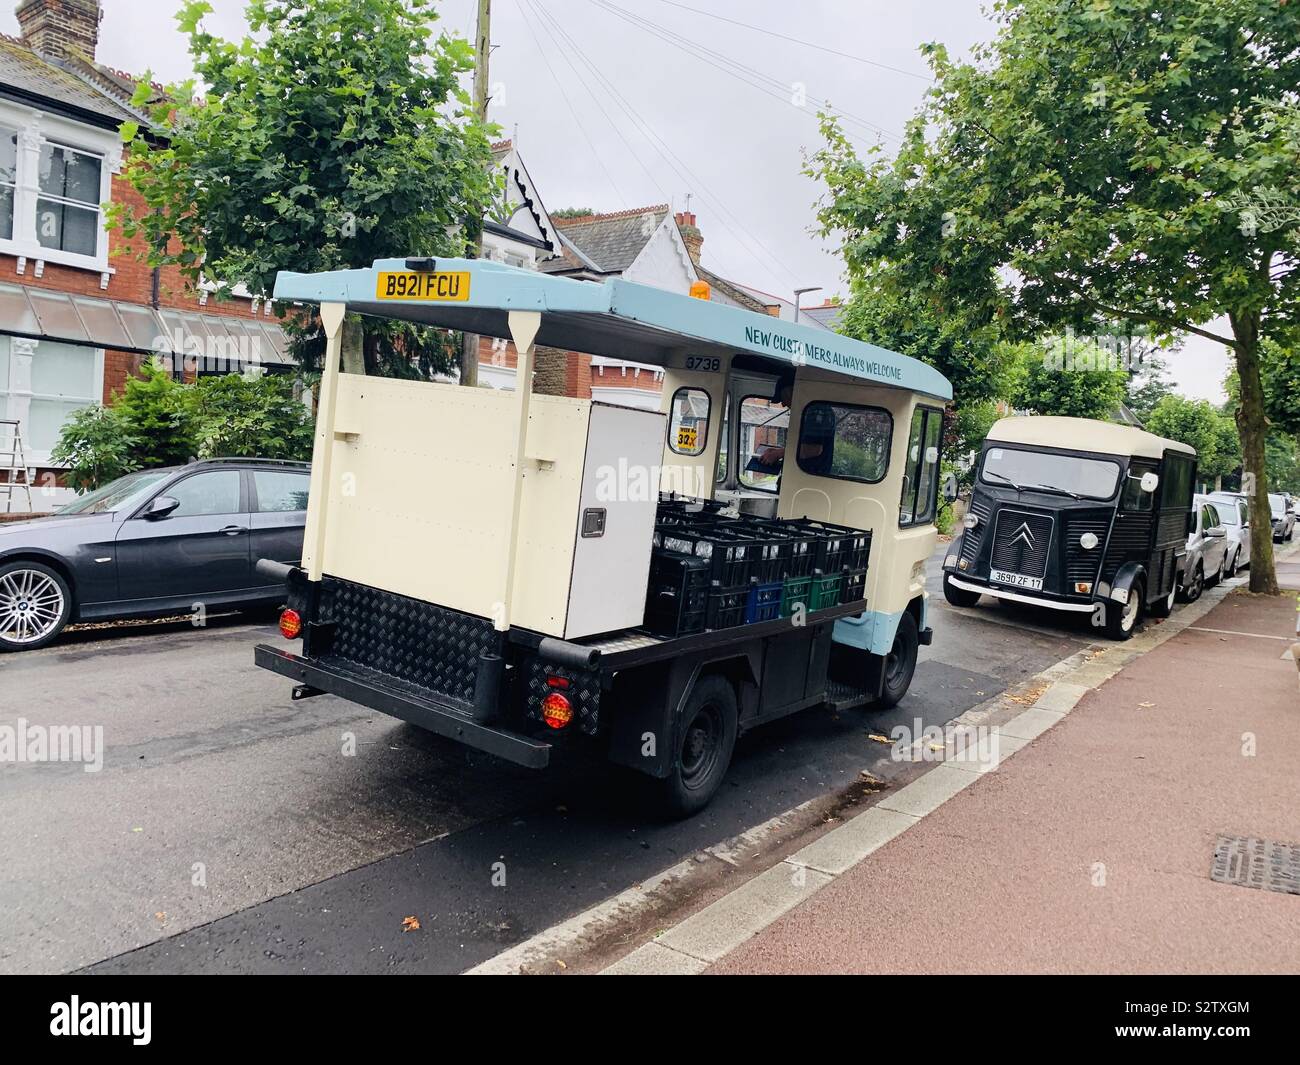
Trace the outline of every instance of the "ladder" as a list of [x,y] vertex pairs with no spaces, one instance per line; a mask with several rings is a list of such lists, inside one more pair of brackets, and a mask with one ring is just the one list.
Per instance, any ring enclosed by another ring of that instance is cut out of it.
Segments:
[[13,513],[14,492],[20,490],[26,492],[27,513],[32,513],[31,478],[26,462],[19,421],[0,418],[0,473],[5,473],[5,479],[0,484],[0,490],[6,497],[5,513]]

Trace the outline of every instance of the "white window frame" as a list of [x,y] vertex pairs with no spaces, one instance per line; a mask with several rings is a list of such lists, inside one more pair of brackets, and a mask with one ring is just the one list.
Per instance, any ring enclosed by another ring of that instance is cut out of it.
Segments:
[[[39,341],[6,335],[0,337],[0,356],[8,359],[7,386],[0,394],[3,399],[3,417],[17,420],[23,437],[26,463],[30,467],[54,468],[50,459],[50,450],[36,450],[31,446],[30,427],[30,410],[32,401],[76,402],[81,398],[51,393],[37,393],[32,390],[32,362],[38,355],[40,344],[45,343],[83,349],[84,345],[68,345],[55,341]],[[103,393],[105,352],[103,348],[85,349],[93,352],[92,394],[83,406],[103,406]]]
[[[121,169],[122,149],[120,135],[115,131],[85,125],[51,114],[0,101],[0,128],[17,131],[17,165],[14,195],[14,223],[12,239],[0,239],[0,253],[26,258],[31,263],[49,263],[104,273],[114,273],[109,264],[109,237],[104,220],[104,206],[112,201],[112,178]],[[39,171],[41,150],[46,143],[101,159],[96,255],[82,255],[42,246],[38,236],[37,200],[42,198],[86,209],[88,205],[41,193]]]

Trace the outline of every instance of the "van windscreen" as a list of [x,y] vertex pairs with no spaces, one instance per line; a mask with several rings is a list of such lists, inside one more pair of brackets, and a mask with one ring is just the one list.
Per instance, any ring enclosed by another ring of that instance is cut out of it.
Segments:
[[1114,496],[1120,473],[1119,463],[1110,460],[1023,450],[998,446],[986,450],[981,469],[981,481],[992,486],[1013,486],[1024,489],[1046,491],[1106,501]]

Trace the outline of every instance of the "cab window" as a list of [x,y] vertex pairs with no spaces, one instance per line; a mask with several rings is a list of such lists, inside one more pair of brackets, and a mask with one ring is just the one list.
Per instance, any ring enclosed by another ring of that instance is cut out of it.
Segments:
[[677,454],[687,456],[698,456],[705,450],[708,436],[708,425],[711,401],[708,392],[702,389],[682,387],[678,389],[672,398],[668,438],[669,449]]
[[1141,486],[1141,480],[1144,473],[1154,471],[1153,467],[1139,466],[1134,465],[1125,475],[1123,490],[1121,496],[1121,509],[1130,512],[1149,512],[1153,510],[1156,493],[1144,491]]
[[935,513],[943,416],[940,410],[920,406],[914,413],[909,435],[907,458],[901,494],[899,524],[904,527],[928,523],[934,519]]
[[730,418],[731,396],[728,392],[724,400],[724,406],[722,428],[722,434],[719,441],[718,458],[716,477],[716,484],[724,484],[727,478],[728,470],[728,459],[730,447]]
[[797,454],[798,468],[809,474],[874,484],[882,480],[887,473],[893,423],[889,411],[879,408],[814,401],[805,407],[801,418]]
[[739,453],[743,461],[738,470],[738,479],[744,487],[764,491],[774,492],[778,490],[785,452],[790,414],[784,404],[767,397],[752,395],[744,397],[740,405],[740,430]]

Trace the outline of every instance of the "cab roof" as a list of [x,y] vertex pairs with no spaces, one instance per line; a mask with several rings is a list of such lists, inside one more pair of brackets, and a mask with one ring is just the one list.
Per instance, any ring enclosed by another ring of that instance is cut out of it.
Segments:
[[1196,456],[1195,449],[1183,443],[1160,437],[1131,426],[1080,418],[1049,416],[1008,417],[997,422],[988,433],[987,440],[1028,445],[1035,445],[1120,456],[1132,456],[1161,459],[1168,450]]
[[[598,283],[551,276],[486,260],[446,259],[377,259],[370,268],[306,274],[280,271],[273,294],[277,300],[306,303],[343,302],[352,311],[509,339],[510,311],[539,311],[542,315],[537,344],[663,366],[675,355],[752,355],[766,361],[774,372],[799,366],[832,372],[867,383],[908,390],[946,401],[952,398],[952,386],[938,370],[918,360],[830,332],[615,278]],[[462,273],[464,283],[455,300],[381,298],[388,273],[412,271]]]

